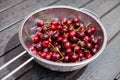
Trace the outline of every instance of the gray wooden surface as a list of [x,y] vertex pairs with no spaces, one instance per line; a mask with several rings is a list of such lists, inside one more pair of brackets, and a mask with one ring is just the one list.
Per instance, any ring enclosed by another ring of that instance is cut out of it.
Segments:
[[[33,61],[27,65],[15,74],[8,79],[9,80],[13,79],[22,80],[69,80],[114,80],[115,76],[120,72],[120,45],[120,21],[120,0],[73,0],[0,0],[0,66],[1,66],[8,61],[19,54],[23,51],[24,51],[23,47],[20,45],[17,32],[18,32],[18,27],[20,23],[24,18],[26,16],[30,13],[40,8],[48,6],[57,5],[67,5],[76,7],[81,8],[81,7],[89,9],[97,14],[100,18],[107,32],[108,43],[107,46],[104,51],[100,56],[81,70],[77,70],[72,72],[58,72],[49,70],[39,65],[35,62]],[[25,61],[30,57],[28,54],[26,54],[20,58],[13,63],[12,64],[1,71],[0,72],[0,79]]]

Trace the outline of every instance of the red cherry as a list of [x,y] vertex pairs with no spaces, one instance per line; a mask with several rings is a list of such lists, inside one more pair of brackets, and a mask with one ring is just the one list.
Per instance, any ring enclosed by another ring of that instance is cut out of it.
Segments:
[[95,32],[95,27],[93,26],[89,26],[89,29],[93,32],[91,33]]
[[39,20],[38,25],[40,27],[44,26],[44,22],[41,20]]
[[44,40],[42,43],[43,46],[46,47],[49,45],[49,41],[48,40]]
[[74,18],[73,21],[74,23],[78,23],[80,21],[79,18]]
[[36,44],[37,43],[39,42],[39,38],[36,36],[35,35],[32,39],[32,42]]
[[85,55],[87,59],[92,57],[93,56],[89,53],[86,53]]
[[88,36],[84,36],[83,41],[88,42],[90,41],[90,38]]
[[62,18],[61,20],[61,24],[66,24],[67,22],[67,18]]
[[63,41],[62,40],[62,37],[58,37],[57,40],[59,42]]
[[90,43],[86,43],[87,48],[90,49],[94,46]]
[[79,59],[78,55],[72,55],[70,58],[71,61],[74,62],[78,60]]
[[95,44],[94,47],[95,48],[98,50],[99,48],[98,44]]
[[45,59],[50,60],[51,58],[52,53],[51,52],[47,52],[45,58]]
[[51,58],[54,62],[55,61],[60,59],[60,56],[58,52],[53,52],[51,56]]
[[80,51],[80,46],[76,46],[74,47],[75,51],[75,52],[79,53]]
[[42,34],[41,32],[37,31],[35,35],[40,38],[41,38]]
[[38,55],[42,58],[45,58],[46,54],[46,52],[42,52]]
[[32,51],[35,50],[35,49],[33,45],[30,45],[29,44],[28,49]]
[[63,60],[64,62],[68,62],[69,60],[69,56],[65,56]]
[[70,42],[66,42],[65,44],[64,42],[64,47],[67,49],[72,47],[70,46],[72,46]]
[[76,31],[70,31],[69,34],[70,37],[74,37],[76,33],[74,32]]
[[84,53],[83,52],[79,52],[78,55],[80,58],[84,57]]
[[56,21],[52,21],[51,24],[52,25],[58,25],[58,21],[54,20]]
[[70,49],[66,49],[66,55],[71,56],[73,53],[72,49],[68,48]]
[[53,25],[51,25],[50,28],[52,30],[57,30],[57,26]]
[[33,50],[32,52],[36,55],[38,54],[37,50]]

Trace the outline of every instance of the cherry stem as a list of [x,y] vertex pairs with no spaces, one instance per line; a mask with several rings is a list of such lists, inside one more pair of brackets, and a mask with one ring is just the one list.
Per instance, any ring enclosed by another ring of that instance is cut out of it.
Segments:
[[[80,38],[79,41],[75,44],[77,45],[81,42]],[[74,49],[74,56],[76,54],[75,51],[75,46]]]
[[32,38],[28,32],[27,29],[24,28],[24,30],[26,34],[29,38]]
[[91,26],[91,22],[89,22],[86,24],[86,29],[90,24]]
[[80,62],[80,58],[79,58],[77,62]]
[[55,51],[58,51],[62,58],[61,59],[63,58],[64,60],[64,56],[62,54],[59,50],[55,50],[57,49],[50,43],[49,43],[53,48]]

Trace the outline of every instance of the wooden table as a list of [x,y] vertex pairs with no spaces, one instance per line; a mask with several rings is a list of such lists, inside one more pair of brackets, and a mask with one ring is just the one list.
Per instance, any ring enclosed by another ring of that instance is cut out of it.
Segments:
[[[8,80],[15,80],[13,79],[22,80],[113,80],[120,71],[120,0],[72,0],[0,0],[0,66],[1,66],[12,59],[13,58],[23,52],[24,50],[19,41],[18,36],[18,27],[20,23],[23,19],[26,16],[30,13],[40,8],[48,6],[57,5],[67,5],[76,7],[81,8],[81,7],[89,9],[97,14],[100,18],[107,32],[107,37],[108,39],[107,46],[101,55],[96,59],[80,70],[78,70],[71,72],[57,72],[49,70],[41,66],[35,62],[33,61],[28,64],[17,72],[8,78]],[[9,73],[14,69],[31,57],[26,53],[21,57],[13,62],[13,63],[2,70],[0,72],[0,79],[2,78]]]

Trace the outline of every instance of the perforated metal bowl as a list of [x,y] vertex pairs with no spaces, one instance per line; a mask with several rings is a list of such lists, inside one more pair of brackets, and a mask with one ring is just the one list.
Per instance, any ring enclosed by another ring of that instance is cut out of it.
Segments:
[[[96,14],[89,10],[81,8],[81,9],[76,8],[68,6],[52,6],[50,7],[42,8],[32,13],[26,17],[20,26],[19,31],[19,39],[22,45],[27,52],[33,57],[35,61],[39,63],[41,65],[52,70],[59,71],[64,71],[62,72],[68,71],[72,71],[83,67],[96,58],[102,53],[106,45],[107,38],[105,29],[104,28],[102,24]],[[32,33],[31,28],[35,28],[36,26],[36,21],[38,18],[41,19],[45,19],[45,17],[48,18],[53,19],[57,18],[61,18],[65,17],[70,18],[79,17],[81,21],[82,20],[86,25],[89,22],[91,22],[95,24],[95,27],[96,29],[99,33],[96,32],[95,35],[99,35],[101,38],[99,42],[99,46],[100,48],[99,50],[92,58],[84,60],[80,62],[72,63],[59,63],[51,61],[49,61],[45,59],[41,58],[38,56],[32,53],[27,47],[31,42],[31,41],[27,35],[26,34],[24,29],[26,29],[30,34],[34,34],[34,30]]]

